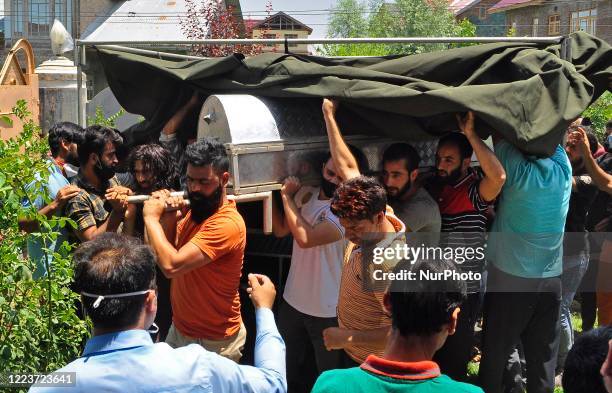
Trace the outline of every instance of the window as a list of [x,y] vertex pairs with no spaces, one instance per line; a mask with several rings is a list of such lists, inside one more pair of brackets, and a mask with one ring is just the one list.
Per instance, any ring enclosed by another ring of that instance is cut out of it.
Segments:
[[548,19],[548,34],[551,35],[556,35],[560,34],[560,16],[561,15],[558,14],[554,15],[550,15]]
[[29,14],[28,31],[30,36],[45,36],[49,34],[50,22],[49,1],[45,0],[30,0],[29,9]]
[[532,35],[533,37],[537,37],[538,35],[539,19],[538,18],[534,18],[533,20],[532,27]]
[[[286,34],[285,33],[284,38],[289,39],[296,39],[298,38],[298,34]],[[298,45],[294,43],[290,43],[289,42],[288,47],[297,47]]]
[[579,31],[583,31],[594,35],[596,30],[597,9],[591,9],[589,10],[584,10],[571,13],[570,32]]
[[12,30],[14,38],[18,38],[24,35],[24,11],[25,13],[24,7],[23,0],[13,0],[12,2],[11,13],[16,16],[12,20]]
[[480,20],[482,20],[486,19],[487,16],[486,11],[486,7],[479,7],[479,16],[478,16]]
[[[65,27],[70,34],[72,34],[72,0],[54,0],[54,12],[53,19],[58,19]],[[53,23],[53,21],[50,22]]]

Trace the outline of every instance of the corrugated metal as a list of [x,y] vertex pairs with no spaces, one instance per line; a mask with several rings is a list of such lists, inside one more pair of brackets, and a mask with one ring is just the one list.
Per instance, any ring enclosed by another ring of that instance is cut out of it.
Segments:
[[91,40],[131,40],[135,41],[156,40],[187,40],[180,27],[180,17],[184,17],[187,10],[185,0],[132,0],[122,2],[108,15],[97,18],[86,30],[83,34],[84,39]]

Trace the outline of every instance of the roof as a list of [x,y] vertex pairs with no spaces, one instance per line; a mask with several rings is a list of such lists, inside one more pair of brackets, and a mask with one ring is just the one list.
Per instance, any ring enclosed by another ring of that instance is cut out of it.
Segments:
[[83,39],[104,41],[129,39],[135,41],[158,40],[187,40],[180,27],[180,17],[187,13],[186,0],[132,0],[117,2],[116,6],[106,15],[96,18],[85,30],[82,35]]
[[[309,34],[312,33],[312,29],[296,19],[281,11],[261,21],[252,27],[253,29],[258,28],[273,30],[306,30]],[[293,27],[290,29],[284,29],[280,28],[284,25]]]
[[525,7],[530,6],[534,6],[542,4],[543,0],[502,0],[487,10],[488,13],[493,13],[505,11],[513,9]]
[[455,16],[459,15],[464,12],[481,2],[481,0],[452,0],[449,5],[449,9]]

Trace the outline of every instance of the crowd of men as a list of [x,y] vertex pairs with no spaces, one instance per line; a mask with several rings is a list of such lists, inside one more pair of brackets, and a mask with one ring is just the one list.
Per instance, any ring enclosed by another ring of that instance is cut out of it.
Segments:
[[[255,367],[239,365],[248,332],[242,320],[239,289],[247,238],[245,222],[225,190],[230,180],[229,162],[224,146],[212,137],[180,145],[175,134],[187,112],[198,102],[194,98],[164,126],[158,143],[134,147],[125,161],[122,135],[116,130],[98,125],[83,129],[71,123],[58,123],[49,131],[50,169],[45,191],[53,201],[47,205],[41,197],[34,202],[41,215],[65,215],[76,223],[75,229],[62,228],[60,238],[50,247],[33,237],[28,242],[28,256],[39,263],[35,275],[40,278],[53,263],[45,248],[58,249],[65,238],[81,244],[74,255],[75,286],[81,295],[84,311],[94,324],[93,336],[86,344],[83,356],[60,370],[77,372],[77,391],[158,391],[420,392],[513,392],[526,387],[530,393],[553,392],[555,377],[561,375],[566,392],[605,392],[604,383],[611,390],[612,360],[606,358],[612,323],[612,290],[596,293],[597,284],[610,279],[606,256],[612,254],[612,238],[596,244],[588,238],[588,232],[610,232],[612,212],[612,155],[601,150],[582,118],[568,129],[567,142],[547,158],[528,156],[493,132],[494,151],[476,134],[474,113],[457,118],[459,131],[447,134],[438,141],[435,173],[424,180],[419,171],[421,158],[409,143],[392,144],[383,152],[380,178],[366,176],[368,169],[360,151],[345,142],[336,119],[339,103],[325,98],[322,108],[329,141],[329,156],[320,163],[321,185],[302,185],[297,177],[286,178],[273,211],[274,236],[294,236],[291,266],[275,319],[273,312],[275,285],[264,275],[249,275],[249,294],[256,308]],[[389,257],[378,267],[387,272],[434,272],[449,271],[486,273],[483,279],[435,281],[397,281],[380,290],[365,290],[364,268],[373,249],[416,242],[449,247],[483,246],[487,242],[486,260],[471,257],[461,263],[445,260],[409,262]],[[584,331],[594,329],[596,308],[600,327],[575,339],[570,310],[577,292],[581,298]],[[476,338],[475,327],[482,320],[478,387],[466,383]],[[151,194],[142,205],[127,202],[133,194]],[[39,231],[34,222],[24,219],[19,224],[27,232]],[[316,368],[317,379],[308,377],[307,368]],[[147,330],[156,325],[154,340]],[[184,189],[185,197],[170,193]],[[480,168],[471,166],[474,154]]]

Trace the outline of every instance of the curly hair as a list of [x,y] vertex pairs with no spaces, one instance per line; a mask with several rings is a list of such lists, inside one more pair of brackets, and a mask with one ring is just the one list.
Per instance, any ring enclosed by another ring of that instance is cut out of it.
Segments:
[[387,200],[385,189],[375,178],[363,176],[359,176],[345,181],[338,186],[331,201],[331,210],[337,217],[355,220],[371,219],[381,212],[385,211]]
[[131,153],[129,159],[129,166],[130,172],[135,173],[135,161],[141,161],[144,170],[152,175],[153,178],[151,183],[153,191],[164,189],[171,189],[176,187],[178,182],[178,168],[174,158],[170,152],[161,146],[156,144],[149,144],[136,147]]

